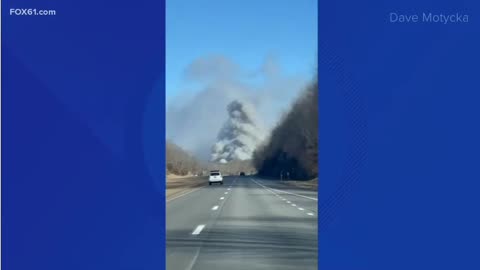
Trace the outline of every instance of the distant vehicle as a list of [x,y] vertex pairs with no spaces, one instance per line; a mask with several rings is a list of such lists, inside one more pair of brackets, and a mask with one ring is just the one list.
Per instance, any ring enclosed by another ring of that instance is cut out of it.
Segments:
[[223,185],[223,178],[219,170],[213,170],[211,171],[210,172],[209,181],[209,185],[212,185],[212,183],[221,183],[219,184]]
[[240,172],[240,176],[245,176],[245,172]]

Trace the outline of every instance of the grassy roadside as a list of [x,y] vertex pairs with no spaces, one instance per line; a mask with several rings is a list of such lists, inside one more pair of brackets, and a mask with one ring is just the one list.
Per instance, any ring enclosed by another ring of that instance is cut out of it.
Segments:
[[296,187],[305,189],[318,191],[318,178],[315,178],[315,179],[304,181],[294,181],[290,180],[286,181],[281,181],[284,183],[288,185],[294,186]]
[[268,179],[274,180],[279,182],[277,183],[281,183],[284,185],[302,189],[313,190],[318,191],[318,178],[315,178],[311,180],[281,180],[277,178],[265,177],[263,178]]
[[190,177],[167,176],[166,187],[166,193],[167,201],[172,198],[179,196],[192,190],[198,188],[207,184],[207,177],[194,177],[190,176]]
[[263,176],[264,179],[268,179],[272,180],[277,181],[282,184],[298,188],[303,189],[318,191],[318,178],[316,178],[309,180],[281,180],[277,178]]

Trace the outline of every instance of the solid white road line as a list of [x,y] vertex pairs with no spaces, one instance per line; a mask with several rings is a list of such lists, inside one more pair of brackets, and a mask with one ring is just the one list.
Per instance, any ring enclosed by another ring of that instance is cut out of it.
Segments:
[[224,197],[220,197],[220,200],[224,200]]
[[197,248],[195,255],[190,263],[185,270],[192,270],[198,258],[200,252],[200,248]]
[[205,225],[203,224],[199,225],[196,227],[196,228],[192,233],[192,235],[196,235],[200,234],[203,229],[204,229]]
[[220,206],[216,205],[212,207],[213,212],[214,211],[218,209],[219,207]]
[[308,213],[307,215],[311,216],[315,215],[313,213]]
[[[281,190],[280,190],[273,188],[267,187],[259,183],[251,178],[252,181],[258,185],[259,185],[264,188],[268,190],[275,191],[292,195],[308,199],[318,201],[318,199],[316,198],[306,196],[294,193]],[[272,193],[276,194],[275,192]]]

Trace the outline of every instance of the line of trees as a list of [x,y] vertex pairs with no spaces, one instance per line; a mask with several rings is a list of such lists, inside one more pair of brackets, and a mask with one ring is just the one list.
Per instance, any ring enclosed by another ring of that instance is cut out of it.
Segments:
[[202,169],[200,162],[196,160],[196,158],[180,147],[173,143],[167,140],[166,147],[166,166],[167,174],[172,174],[179,175],[198,174]]
[[174,143],[170,141],[166,141],[166,168],[167,174],[171,174],[183,176],[188,175],[196,175],[200,176],[208,174],[210,170],[221,170],[222,174],[229,175],[237,175],[241,172],[248,174],[252,174],[256,172],[255,168],[252,164],[251,160],[247,160],[243,161],[239,160],[234,160],[225,164],[209,162],[202,162]]
[[208,167],[210,171],[211,170],[219,170],[225,175],[239,175],[242,171],[246,174],[255,174],[256,170],[254,166],[253,165],[251,160],[233,160],[229,162],[224,164],[218,163],[209,163]]
[[265,176],[278,178],[301,179],[311,179],[318,176],[318,78],[316,78],[305,90],[292,106],[290,110],[273,130],[268,140],[255,151],[253,159],[253,163],[259,174]]

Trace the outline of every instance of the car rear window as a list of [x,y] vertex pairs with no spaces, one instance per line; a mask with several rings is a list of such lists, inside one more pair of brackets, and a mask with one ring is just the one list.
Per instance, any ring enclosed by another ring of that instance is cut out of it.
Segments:
[[213,176],[217,176],[221,174],[217,172],[212,173],[209,175]]

